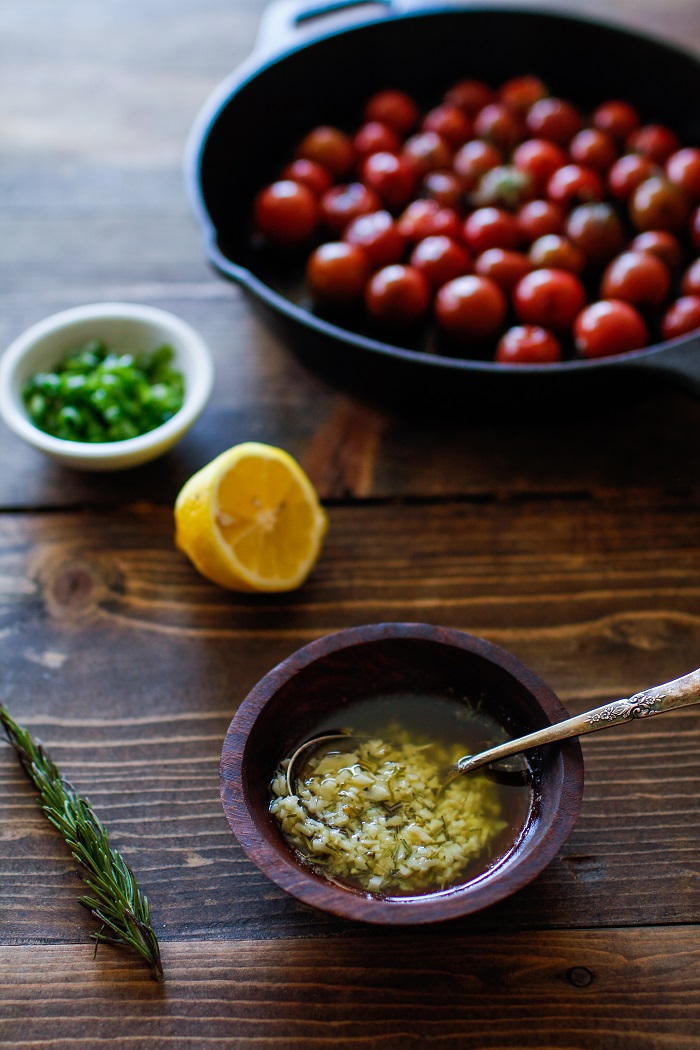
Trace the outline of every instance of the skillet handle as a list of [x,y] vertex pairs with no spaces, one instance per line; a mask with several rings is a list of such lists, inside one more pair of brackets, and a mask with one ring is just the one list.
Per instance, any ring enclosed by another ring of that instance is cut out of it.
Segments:
[[700,397],[700,333],[676,345],[671,345],[643,358],[639,363],[635,363],[635,368],[650,376],[657,375],[662,379],[695,395]]
[[[281,50],[327,30],[383,17],[394,12],[399,8],[401,0],[312,0],[274,0],[264,10],[260,22],[254,50],[256,56]],[[320,20],[323,24],[323,31],[317,24]]]

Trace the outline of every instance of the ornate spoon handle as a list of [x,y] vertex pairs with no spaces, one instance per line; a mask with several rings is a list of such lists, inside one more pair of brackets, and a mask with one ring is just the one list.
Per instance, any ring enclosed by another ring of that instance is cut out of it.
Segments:
[[536,747],[618,725],[633,719],[659,714],[678,708],[700,703],[700,668],[682,677],[636,694],[629,698],[615,701],[495,747],[474,756],[465,756],[457,762],[450,772],[448,782],[458,775],[475,770],[490,763]]

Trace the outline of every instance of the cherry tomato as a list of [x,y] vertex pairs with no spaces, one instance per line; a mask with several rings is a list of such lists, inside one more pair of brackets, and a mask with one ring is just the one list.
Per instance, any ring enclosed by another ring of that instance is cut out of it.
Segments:
[[322,217],[327,227],[333,232],[340,233],[347,225],[351,221],[361,215],[376,211],[381,208],[381,201],[377,194],[370,188],[358,182],[334,186],[322,196],[320,204]]
[[658,164],[663,164],[679,147],[680,143],[675,133],[665,126],[656,124],[650,124],[639,128],[631,132],[626,141],[627,149],[638,153]]
[[684,296],[700,296],[700,259],[696,259],[686,270],[682,277],[680,287]]
[[488,278],[476,275],[468,275],[455,278],[442,286],[436,294],[434,307],[437,324],[444,333],[454,338],[468,341],[484,339],[494,335],[503,323],[507,308],[507,301],[504,293],[496,283]]
[[577,110],[567,101],[554,97],[547,97],[535,102],[528,112],[526,119],[527,128],[532,137],[545,139],[566,147],[576,133],[581,129],[581,117]]
[[661,322],[661,333],[664,340],[674,339],[700,328],[700,297],[692,294],[678,299],[668,308]]
[[696,248],[700,248],[700,206],[691,213],[689,224],[689,231],[692,242]]
[[530,175],[539,188],[543,189],[556,170],[567,164],[567,155],[556,143],[543,139],[528,139],[517,146],[513,153],[512,162],[516,167]]
[[450,167],[452,156],[452,151],[445,139],[435,132],[431,131],[422,131],[408,138],[403,147],[403,156],[409,160],[418,176],[423,176],[432,171]]
[[640,119],[637,110],[627,102],[619,100],[608,100],[597,107],[592,116],[592,123],[598,129],[609,134],[618,141],[624,141],[640,124]]
[[409,95],[402,91],[394,89],[388,89],[377,93],[370,98],[366,105],[364,115],[366,121],[378,121],[394,129],[400,135],[405,135],[416,125],[418,118],[418,110],[416,104]]
[[422,273],[431,288],[438,288],[449,280],[471,272],[471,260],[466,250],[454,240],[445,236],[430,236],[417,243],[410,256],[409,264]]
[[524,75],[509,79],[501,86],[498,92],[499,101],[518,113],[525,114],[533,104],[549,94],[547,87],[541,79],[532,75]]
[[546,268],[533,271],[522,278],[513,291],[513,305],[518,318],[525,323],[533,324],[552,329],[556,332],[568,330],[587,301],[585,290],[579,278],[570,272]]
[[423,130],[436,132],[455,149],[467,141],[472,133],[472,121],[459,107],[445,103],[430,110],[425,116],[421,125]]
[[559,342],[552,332],[540,326],[532,325],[519,325],[511,328],[502,336],[496,348],[495,359],[498,363],[513,364],[544,364],[555,363],[561,360],[562,354]]
[[353,144],[358,157],[365,157],[374,153],[386,151],[391,152],[399,152],[402,140],[396,131],[387,125],[377,121],[368,121],[360,127],[353,138]]
[[454,84],[445,94],[444,101],[457,106],[470,116],[474,115],[494,100],[494,93],[491,88],[481,81],[470,79],[465,79]]
[[355,148],[349,136],[335,127],[323,125],[311,130],[302,140],[297,147],[296,157],[316,161],[337,177],[347,176],[353,168],[356,160]]
[[514,146],[522,136],[522,119],[508,107],[498,102],[493,102],[483,107],[474,118],[474,134],[491,142],[501,149],[508,150]]
[[483,207],[476,210],[468,216],[463,226],[463,233],[464,239],[470,249],[478,254],[490,248],[504,248],[509,249],[516,248],[520,242],[520,232],[517,221],[514,215],[502,209],[493,207]]
[[396,210],[406,205],[413,195],[417,180],[415,170],[411,162],[406,157],[385,151],[372,154],[363,160],[360,170],[363,182],[369,187],[392,209]]
[[604,264],[621,251],[625,240],[625,234],[622,224],[613,207],[607,203],[602,202],[578,205],[570,214],[566,221],[565,230],[567,236],[577,247],[581,249],[589,262],[595,266]]
[[596,128],[586,128],[577,133],[569,144],[569,153],[574,162],[602,173],[606,172],[617,157],[618,150],[615,142],[611,135]]
[[579,275],[585,267],[586,257],[579,247],[566,237],[556,234],[549,234],[539,238],[530,246],[529,257],[532,269],[543,269],[541,268],[564,270]]
[[648,337],[646,326],[642,317],[636,309],[628,303],[614,300],[602,300],[589,305],[576,318],[574,326],[574,337],[577,350],[583,357],[594,358],[614,355],[640,349],[647,345]]
[[647,252],[627,251],[614,258],[604,272],[601,283],[601,298],[606,299],[617,299],[639,306],[659,306],[666,298],[670,290],[670,275],[667,267],[658,257]]
[[467,193],[476,186],[481,176],[493,168],[503,163],[503,154],[491,143],[476,138],[466,143],[458,150],[453,159],[453,168],[462,181],[463,187]]
[[320,219],[319,205],[315,194],[306,186],[295,181],[285,179],[278,181],[263,189],[257,196],[254,209],[257,228],[274,243],[287,246],[300,245],[314,233]]
[[390,327],[406,327],[422,319],[428,308],[430,297],[429,285],[422,274],[412,267],[399,264],[394,264],[381,269],[372,276],[365,289],[365,301],[368,312],[379,322]]
[[574,164],[568,164],[554,172],[547,183],[546,192],[548,198],[565,206],[577,203],[602,200],[603,194],[603,182],[598,172],[593,169]]
[[541,200],[535,200],[524,203],[517,213],[516,217],[519,228],[524,239],[527,243],[531,243],[542,236],[562,232],[564,225],[564,211],[562,207],[554,202]]
[[607,176],[607,187],[614,198],[624,201],[628,200],[639,185],[651,176],[659,173],[659,169],[650,159],[637,154],[628,154],[619,158],[611,167]]
[[362,294],[370,274],[370,263],[363,249],[357,246],[343,242],[328,242],[319,246],[310,256],[306,270],[307,283],[315,298],[326,303],[346,303],[358,299]]
[[408,242],[413,243],[428,236],[443,234],[459,240],[461,229],[460,223],[457,213],[451,208],[443,207],[433,200],[419,199],[411,202],[397,220],[398,231]]
[[454,172],[447,170],[436,170],[427,174],[421,184],[421,194],[437,202],[442,205],[456,209],[461,206],[462,198],[462,182]]
[[343,234],[343,240],[364,250],[373,267],[381,267],[401,261],[405,248],[405,242],[398,229],[394,220],[388,211],[381,210],[369,214],[360,216],[349,223]]
[[658,230],[650,230],[639,234],[631,241],[629,248],[634,251],[645,251],[654,254],[666,264],[671,272],[678,271],[682,265],[684,256],[683,249],[677,236],[668,231]]
[[688,216],[688,203],[684,192],[664,177],[660,176],[652,176],[637,187],[630,200],[630,216],[637,229],[641,231],[655,229],[675,231],[683,226]]
[[533,182],[531,176],[512,165],[501,165],[491,169],[482,175],[476,188],[471,197],[471,202],[479,206],[486,206],[490,205],[514,208],[533,196]]
[[524,275],[532,270],[532,265],[527,255],[516,251],[498,248],[493,248],[485,251],[479,255],[475,261],[474,268],[477,274],[490,278],[506,291],[510,292]]
[[689,147],[675,151],[666,161],[665,170],[669,181],[681,188],[692,202],[697,203],[700,199],[700,149]]
[[281,179],[290,179],[306,186],[314,192],[319,197],[331,187],[333,181],[329,171],[317,162],[303,158],[299,158],[293,161],[283,168],[281,174]]

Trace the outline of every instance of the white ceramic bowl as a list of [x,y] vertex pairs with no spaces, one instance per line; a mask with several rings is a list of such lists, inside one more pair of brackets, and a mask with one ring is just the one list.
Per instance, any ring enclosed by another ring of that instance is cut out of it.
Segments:
[[[31,445],[66,465],[85,470],[104,471],[133,467],[162,455],[175,444],[196,420],[209,398],[213,383],[213,363],[206,344],[191,326],[171,313],[148,306],[124,303],[97,303],[78,307],[55,314],[33,325],[11,344],[0,359],[0,414],[9,428]],[[40,430],[31,421],[22,400],[22,388],[25,381],[38,371],[51,370],[68,352],[94,338],[103,340],[109,348],[144,354],[167,342],[173,349],[173,366],[184,375],[185,394],[182,408],[162,426],[142,435],[116,442],[92,443],[59,439]]]

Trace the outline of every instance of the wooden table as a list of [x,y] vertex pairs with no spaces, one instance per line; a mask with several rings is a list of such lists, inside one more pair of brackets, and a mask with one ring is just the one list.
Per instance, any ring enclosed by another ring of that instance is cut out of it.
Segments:
[[[259,0],[74,0],[69,6],[26,0],[0,14],[4,48],[0,346],[54,310],[90,301],[126,299],[170,308],[199,328],[215,352],[218,382],[208,410],[182,444],[162,461],[124,474],[92,476],[62,470],[2,430],[0,438],[0,694],[16,717],[41,737],[65,772],[92,800],[149,896],[164,958],[165,982],[158,986],[135,956],[88,942],[94,923],[79,905],[75,865],[43,817],[10,748],[0,748],[2,866],[0,1044],[25,1048],[123,1047],[390,1048],[421,1047],[694,1048],[700,1044],[700,714],[694,709],[585,740],[586,790],[579,825],[558,858],[529,888],[479,916],[434,928],[383,931],[334,920],[297,903],[265,879],[240,851],[219,804],[218,761],[225,728],[242,697],[267,670],[302,644],[339,628],[386,620],[419,620],[466,629],[510,648],[552,685],[572,713],[686,672],[700,663],[700,401],[664,388],[595,417],[582,410],[566,419],[428,419],[384,410],[347,395],[306,368],[256,315],[242,292],[210,271],[182,184],[181,159],[188,130],[208,93],[252,48],[261,11]],[[329,510],[331,527],[323,555],[308,585],[289,597],[240,597],[207,584],[173,547],[172,503],[183,480],[220,450],[248,438],[283,445],[307,467]],[[615,5],[616,19],[700,49],[700,10],[694,0],[626,0]],[[605,15],[606,0],[573,0],[564,6]]]

